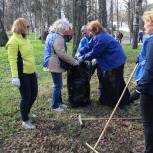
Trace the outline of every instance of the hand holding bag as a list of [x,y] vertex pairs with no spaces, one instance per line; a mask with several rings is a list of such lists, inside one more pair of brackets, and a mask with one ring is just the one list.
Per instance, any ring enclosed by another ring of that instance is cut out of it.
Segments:
[[64,61],[60,58],[58,56],[59,60],[61,69],[62,68],[66,70],[70,70],[72,67],[73,66],[68,63]]
[[[66,62],[59,57],[58,56],[60,67],[66,70],[70,70],[72,67],[72,65]],[[56,53],[54,49],[53,44],[52,46],[53,50],[56,55]]]

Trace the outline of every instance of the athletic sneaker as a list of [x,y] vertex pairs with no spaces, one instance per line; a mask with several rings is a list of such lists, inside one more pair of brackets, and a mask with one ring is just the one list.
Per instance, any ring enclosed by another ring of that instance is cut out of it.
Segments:
[[26,129],[35,129],[36,128],[35,125],[34,125],[29,121],[24,122],[23,120],[22,125],[22,127]]
[[65,104],[60,104],[60,108],[67,109],[69,107]]
[[53,112],[63,112],[65,110],[63,108],[59,107],[55,109],[52,109]]

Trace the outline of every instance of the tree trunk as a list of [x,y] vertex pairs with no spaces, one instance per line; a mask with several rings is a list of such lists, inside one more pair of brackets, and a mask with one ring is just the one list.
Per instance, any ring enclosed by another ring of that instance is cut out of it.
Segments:
[[60,20],[61,16],[61,0],[58,0],[58,7],[57,5],[58,9],[58,17]]
[[106,4],[106,0],[99,0],[99,20],[106,29],[107,27],[107,13]]
[[113,29],[114,31],[113,24],[113,0],[111,0],[110,11],[110,21],[111,33],[113,36]]
[[81,32],[80,30],[83,25],[87,24],[87,17],[86,13],[87,11],[86,4],[86,0],[73,0],[73,27],[74,31],[73,44],[73,55],[75,54],[80,41],[81,36]]
[[5,31],[1,18],[0,19],[0,44],[1,48],[3,45],[4,47],[7,42],[8,40],[8,37]]
[[[144,9],[145,5],[143,7],[141,2],[140,9],[140,13],[139,11],[140,17],[144,15],[143,14],[146,9],[145,7]],[[140,18],[139,25],[139,29],[143,30],[144,24],[143,20],[141,19]]]
[[4,24],[5,24],[5,7],[6,3],[5,0],[3,0],[2,3],[2,18],[1,18]]
[[134,20],[135,8],[135,1],[131,0],[128,0],[127,4],[128,18],[128,24],[130,31],[130,44],[133,39],[133,24]]
[[117,25],[117,31],[119,31],[119,20],[118,7],[118,0],[116,0],[116,13]]
[[138,39],[139,25],[139,17],[140,19],[139,12],[142,4],[142,0],[137,0],[136,7],[135,16],[134,16],[133,31],[133,49],[137,49],[138,45]]

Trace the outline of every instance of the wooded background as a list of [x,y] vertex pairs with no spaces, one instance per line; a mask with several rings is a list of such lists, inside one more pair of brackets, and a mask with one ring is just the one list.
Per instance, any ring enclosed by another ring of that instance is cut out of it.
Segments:
[[[55,20],[61,18],[61,12],[63,12],[70,23],[72,23],[75,34],[73,40],[74,49],[75,51],[80,39],[80,32],[81,26],[92,20],[98,19],[112,35],[115,30],[119,32],[119,27],[124,23],[128,23],[130,34],[130,40],[132,38],[133,48],[137,48],[138,42],[138,33],[140,29],[143,29],[143,23],[141,19],[142,14],[145,10],[149,10],[147,0],[106,0],[49,0],[0,0],[0,46],[3,46],[7,40],[6,33],[5,35],[4,26],[6,31],[9,31],[11,27],[14,20],[19,17],[24,17],[29,19],[31,25],[32,33],[36,29],[41,32],[45,27],[49,27]],[[113,23],[116,22],[116,24]]]

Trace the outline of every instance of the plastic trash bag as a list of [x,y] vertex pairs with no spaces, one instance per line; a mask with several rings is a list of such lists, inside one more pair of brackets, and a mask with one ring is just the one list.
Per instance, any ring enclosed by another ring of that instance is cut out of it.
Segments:
[[68,77],[67,79],[68,97],[70,104],[71,107],[74,107],[85,106],[91,103],[90,100],[90,86],[91,70],[91,66],[90,62],[84,62],[79,65],[80,66],[75,66],[70,70],[68,71],[67,76]]

